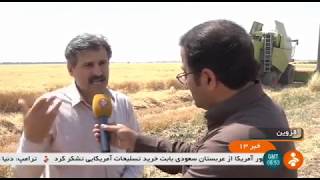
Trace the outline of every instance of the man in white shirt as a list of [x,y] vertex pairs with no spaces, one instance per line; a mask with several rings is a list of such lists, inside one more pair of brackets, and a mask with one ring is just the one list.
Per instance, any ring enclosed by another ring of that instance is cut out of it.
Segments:
[[[34,104],[26,114],[24,120],[24,129],[17,152],[60,152],[64,153],[69,152],[90,152],[95,153],[100,152],[100,145],[96,142],[91,130],[98,121],[94,118],[91,105],[94,95],[103,93],[111,97],[113,110],[108,122],[113,123],[123,123],[139,132],[139,127],[131,104],[126,96],[120,93],[107,88],[109,76],[109,63],[112,53],[111,48],[103,36],[88,34],[82,34],[71,40],[66,49],[65,54],[67,61],[67,65],[70,75],[74,77],[74,81],[70,86],[50,92],[38,98]],[[50,177],[142,177],[143,173],[143,166],[55,166],[51,165],[49,169]],[[14,177],[39,177],[43,176],[44,170],[44,166],[23,166],[19,165],[14,168]],[[125,152],[130,150],[121,150],[111,146],[111,152]]]

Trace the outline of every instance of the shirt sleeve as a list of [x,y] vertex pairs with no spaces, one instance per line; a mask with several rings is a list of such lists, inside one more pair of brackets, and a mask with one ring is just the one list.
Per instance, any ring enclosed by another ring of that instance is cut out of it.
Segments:
[[[17,153],[36,152],[43,152],[46,150],[49,145],[49,139],[45,139],[43,143],[34,143],[30,141],[26,138],[24,133],[22,133],[17,151]],[[42,172],[43,174],[44,166],[31,166],[15,165],[17,166],[13,166],[13,171],[14,177],[22,177],[26,178],[37,177],[41,177]]]
[[[229,153],[229,144],[236,140],[245,140],[250,139],[253,137],[263,137],[262,133],[253,127],[245,124],[235,123],[223,127],[209,133],[207,139],[202,143],[197,152],[202,153]],[[192,165],[187,168],[185,173],[183,175],[184,178],[215,178],[238,177],[242,178],[247,177],[254,177],[258,176],[263,177],[269,177],[263,174],[268,171],[265,167],[259,166],[229,166],[197,165]]]
[[[22,133],[17,151],[17,153],[30,153],[37,152],[41,153],[44,152],[48,152],[51,143],[53,139],[54,129],[52,128],[49,133],[50,135],[46,138],[40,143],[36,143],[29,141],[26,137],[24,132]],[[38,178],[43,176],[44,168],[44,166],[39,165],[35,166],[25,165],[26,166],[20,165],[17,165],[13,166],[13,176],[16,177],[23,177],[25,178],[38,177]],[[43,97],[48,96],[46,93]]]
[[180,153],[184,153],[191,152],[192,146],[191,144],[184,142],[176,141],[172,142],[166,139],[162,138],[155,137],[143,135],[138,135],[135,146],[134,151],[137,152],[163,152],[176,153],[174,152]]
[[[161,138],[142,135],[138,135],[136,142],[134,151],[137,152],[158,152],[179,153],[185,153],[190,152],[193,147],[192,145],[184,142],[174,141],[176,142],[171,142],[168,140]],[[170,174],[174,174],[181,173],[182,171],[182,166],[166,165],[157,165],[156,167],[165,172]]]
[[[123,172],[122,178],[142,178],[143,176],[144,166],[134,165],[126,165]],[[140,130],[138,122],[135,114],[133,108],[132,104],[127,100],[126,104],[127,116],[128,123],[129,127],[138,132],[140,132]]]

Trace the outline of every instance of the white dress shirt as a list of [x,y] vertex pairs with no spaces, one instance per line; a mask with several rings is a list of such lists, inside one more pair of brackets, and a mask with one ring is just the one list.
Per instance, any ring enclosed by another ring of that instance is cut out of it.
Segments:
[[[100,153],[100,145],[96,140],[92,131],[93,127],[97,120],[94,117],[91,107],[83,101],[74,82],[70,86],[50,92],[44,95],[45,97],[56,96],[63,101],[56,118],[50,131],[50,138],[47,138],[42,144],[37,144],[29,141],[25,138],[24,133],[22,134],[17,152],[52,152],[56,153],[61,152],[65,153],[70,152],[89,152]],[[127,165],[119,166],[112,166],[108,165],[104,166],[58,166],[50,165],[49,171],[50,177],[116,177],[143,177],[143,166],[131,166]],[[139,126],[131,104],[128,99],[124,94],[107,89],[106,93],[112,97],[112,108],[113,108],[111,116],[108,120],[111,123],[121,123],[139,132]],[[44,166],[24,166],[21,165],[14,167],[14,177],[39,177],[43,176],[44,170]],[[126,151],[111,146],[111,152],[124,152]]]

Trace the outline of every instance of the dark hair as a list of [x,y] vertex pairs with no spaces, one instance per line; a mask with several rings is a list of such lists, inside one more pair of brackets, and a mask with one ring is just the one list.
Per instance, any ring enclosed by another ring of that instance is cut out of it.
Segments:
[[102,47],[105,48],[109,60],[112,56],[112,52],[111,48],[106,39],[103,35],[97,35],[85,33],[80,35],[79,35],[72,39],[67,46],[65,52],[65,56],[69,65],[74,66],[77,64],[77,60],[76,56],[80,51],[85,50],[98,50]]
[[198,80],[200,72],[204,68],[208,68],[212,70],[220,81],[226,86],[231,89],[238,89],[244,86],[247,82],[256,80],[258,71],[258,64],[255,60],[254,55],[254,48],[250,37],[242,27],[231,21],[225,20],[215,20],[211,21],[205,22],[194,27],[181,37],[180,46],[184,48],[188,66],[195,74]]

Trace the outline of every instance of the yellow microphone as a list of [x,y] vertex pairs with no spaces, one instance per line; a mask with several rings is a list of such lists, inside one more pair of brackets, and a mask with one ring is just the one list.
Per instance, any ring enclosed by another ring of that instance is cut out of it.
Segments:
[[[112,105],[111,98],[108,96],[104,94],[96,94],[93,99],[92,104],[92,109],[95,117],[100,125],[103,124],[108,124],[108,120],[112,113]],[[110,152],[110,134],[106,131],[100,130],[100,138],[101,152]]]

